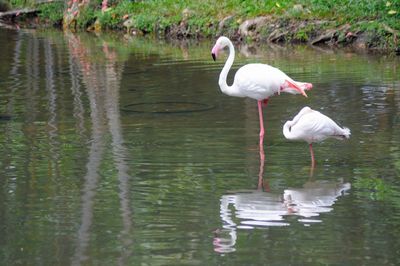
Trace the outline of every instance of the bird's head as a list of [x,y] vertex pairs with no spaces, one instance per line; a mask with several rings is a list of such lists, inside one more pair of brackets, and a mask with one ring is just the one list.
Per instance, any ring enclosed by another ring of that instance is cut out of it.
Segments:
[[213,58],[214,62],[215,61],[218,55],[218,53],[231,43],[229,39],[226,37],[222,36],[220,37],[219,37],[214,46],[212,49],[211,54]]

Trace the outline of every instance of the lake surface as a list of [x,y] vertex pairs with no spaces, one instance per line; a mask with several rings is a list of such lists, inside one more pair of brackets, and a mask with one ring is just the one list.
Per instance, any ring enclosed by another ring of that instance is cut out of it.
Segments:
[[[1,62],[0,69],[0,265],[400,265],[400,57],[362,54],[310,47],[246,46],[238,47],[234,70],[247,62],[264,62],[278,67],[297,80],[311,82],[315,85],[308,98],[286,94],[272,97],[264,111],[265,128],[264,154],[259,153],[257,103],[253,100],[226,96],[219,91],[218,76],[227,55],[214,62],[209,54],[214,41],[169,43],[149,38],[126,38],[114,36],[0,29]],[[282,125],[306,105],[318,110],[351,129],[351,138],[346,141],[329,140],[314,145],[316,168],[311,172],[308,144],[288,141],[282,135]]]

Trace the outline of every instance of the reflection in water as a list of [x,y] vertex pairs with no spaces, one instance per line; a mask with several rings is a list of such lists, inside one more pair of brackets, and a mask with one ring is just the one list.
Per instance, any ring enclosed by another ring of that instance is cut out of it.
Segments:
[[[339,196],[344,195],[346,191],[350,190],[351,186],[350,183],[343,183],[343,179],[337,182],[321,181],[310,181],[305,183],[302,188],[289,188],[284,190],[283,198],[285,203],[289,208],[291,213],[307,218],[316,217],[321,213],[333,211],[331,207]],[[315,219],[301,219],[298,221],[309,222],[321,222],[321,220]]]
[[123,65],[116,64],[116,55],[114,51],[110,51],[108,46],[105,42],[102,47],[107,59],[106,68],[106,93],[105,106],[106,104],[106,113],[108,120],[109,129],[112,139],[112,147],[114,159],[114,163],[118,172],[119,188],[119,196],[122,213],[123,229],[121,236],[124,248],[123,249],[124,251],[119,260],[119,265],[125,265],[131,253],[131,249],[129,248],[133,242],[130,236],[132,224],[131,217],[131,213],[129,195],[129,178],[127,162],[127,151],[124,145],[123,137],[121,128],[119,99],[119,91],[122,69]]
[[396,93],[396,90],[391,91],[390,87],[384,86],[374,86],[368,85],[361,88],[363,104],[362,106],[362,110],[368,118],[368,123],[363,124],[363,132],[368,133],[374,133],[379,126],[379,121],[381,118],[389,115],[391,108],[389,98],[394,93]]
[[[15,98],[14,96],[16,92],[21,85],[21,82],[19,70],[21,66],[21,58],[22,48],[23,38],[21,33],[18,33],[18,37],[16,42],[15,45],[13,53],[13,57],[9,74],[9,78],[10,78],[12,82],[11,85],[11,89],[9,93],[11,97],[7,100],[6,109],[6,113],[8,114],[12,114],[14,110],[14,106]],[[6,131],[7,135],[9,133],[11,129],[7,127]]]
[[[14,119],[0,121],[0,147],[2,154],[0,162],[0,228],[1,264],[80,265],[94,264],[117,265],[202,265],[206,264],[229,265],[260,265],[267,261],[274,265],[301,264],[364,264],[367,258],[370,265],[399,264],[397,234],[399,226],[398,174],[400,157],[399,134],[400,88],[398,78],[399,59],[368,57],[355,55],[351,58],[340,53],[321,54],[305,49],[266,48],[263,54],[248,53],[250,60],[239,54],[236,68],[247,60],[271,63],[301,78],[316,82],[316,88],[307,100],[311,105],[324,107],[329,112],[341,111],[343,121],[354,127],[355,138],[347,145],[319,150],[321,156],[328,155],[317,173],[327,173],[301,183],[295,172],[305,173],[308,157],[302,146],[286,142],[280,132],[285,118],[305,103],[295,97],[274,98],[265,114],[267,126],[265,153],[257,153],[256,109],[250,101],[234,98],[227,100],[215,86],[220,67],[208,58],[209,44],[189,44],[179,47],[146,38],[135,38],[126,46],[103,35],[97,38],[54,32],[4,32],[0,30],[0,44],[5,51],[0,68],[1,114],[5,113]],[[120,113],[120,107],[135,102],[164,102],[178,100],[207,103],[216,107],[206,112],[161,115]],[[351,186],[332,179],[333,175],[351,181],[352,193],[333,206],[341,193]],[[215,250],[222,253],[240,251],[226,256],[216,256],[210,245],[209,231],[220,225],[214,239]],[[252,177],[259,175],[257,190],[241,190],[257,183]],[[381,181],[378,185],[369,183],[369,179]],[[263,178],[264,167],[268,169],[268,175]]]
[[48,110],[49,116],[47,124],[49,127],[48,132],[49,136],[50,154],[52,158],[52,162],[57,168],[58,166],[59,151],[56,150],[59,146],[58,137],[58,133],[57,102],[57,94],[55,86],[55,79],[54,70],[56,69],[54,56],[53,53],[54,51],[51,45],[49,40],[46,40],[44,45],[45,63],[46,87],[48,102]]
[[105,64],[98,63],[94,63],[89,60],[90,49],[85,48],[78,36],[69,33],[65,34],[69,42],[70,50],[71,75],[74,76],[72,80],[72,89],[74,96],[74,105],[75,117],[79,120],[78,129],[83,131],[83,111],[80,98],[81,94],[77,79],[79,75],[79,69],[86,88],[90,104],[92,127],[91,144],[89,152],[89,159],[87,165],[87,172],[84,178],[85,182],[82,192],[82,214],[80,227],[78,233],[78,242],[72,265],[79,265],[87,260],[86,252],[89,245],[90,235],[90,231],[93,221],[93,215],[94,199],[99,181],[100,166],[104,156],[106,145],[106,133],[109,132],[113,141],[111,143],[114,163],[118,172],[119,188],[119,196],[122,213],[123,227],[121,234],[123,245],[123,253],[120,258],[119,264],[126,264],[127,257],[129,257],[131,249],[129,247],[132,243],[128,236],[131,230],[131,215],[129,197],[129,180],[128,167],[126,163],[127,154],[124,144],[121,128],[119,109],[119,89],[123,64],[122,65],[117,61],[115,51],[112,51],[104,41],[103,48]]
[[[71,84],[71,90],[73,97],[73,114],[76,121],[76,125],[77,131],[82,140],[84,137],[85,129],[84,125],[85,119],[84,115],[85,113],[84,107],[82,101],[82,89],[80,85],[80,80],[81,74],[79,67],[76,56],[73,56],[74,53],[76,55],[74,47],[71,46],[69,56],[69,64]],[[69,45],[72,46],[73,44]]]
[[30,100],[31,101],[27,101],[27,108],[28,112],[27,116],[27,126],[31,127],[36,118],[37,112],[37,95],[39,88],[39,78],[40,74],[39,67],[39,40],[36,38],[29,38],[28,41],[26,53],[27,57],[26,71],[27,77],[26,87],[27,89],[27,95]]
[[316,218],[322,213],[328,212],[332,211],[332,207],[338,197],[342,195],[350,189],[351,185],[340,180],[338,182],[324,181],[309,181],[304,184],[302,188],[289,188],[284,190],[283,193],[270,192],[265,190],[265,180],[263,180],[264,154],[260,148],[260,169],[258,185],[258,189],[254,190],[233,192],[222,196],[220,200],[220,216],[223,222],[222,230],[216,230],[216,235],[213,242],[215,251],[219,253],[228,253],[236,251],[237,229],[253,229],[257,227],[284,226],[289,226],[290,222],[284,219],[287,216],[296,216],[303,217],[297,220],[308,226],[310,223],[321,222],[321,220]]

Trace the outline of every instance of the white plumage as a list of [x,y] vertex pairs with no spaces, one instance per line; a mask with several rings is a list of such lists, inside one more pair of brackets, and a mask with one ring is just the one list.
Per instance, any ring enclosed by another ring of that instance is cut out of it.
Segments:
[[233,84],[230,86],[227,85],[227,75],[233,63],[235,54],[234,48],[232,42],[226,37],[222,36],[217,41],[211,51],[214,61],[218,55],[218,53],[226,47],[229,47],[229,56],[219,76],[219,85],[222,92],[230,96],[243,97],[248,97],[257,100],[260,119],[260,146],[262,145],[264,132],[262,113],[262,101],[266,102],[270,96],[284,92],[295,94],[301,94],[307,97],[305,90],[308,90],[312,88],[312,84],[295,81],[280,70],[269,65],[257,63],[245,65],[238,70],[235,75]]
[[286,138],[292,140],[303,140],[307,142],[310,146],[310,150],[312,159],[312,164],[315,165],[314,154],[313,155],[312,144],[314,142],[319,142],[324,140],[328,138],[345,139],[349,138],[351,134],[350,130],[348,128],[339,126],[330,118],[317,111],[313,110],[309,107],[304,107],[294,118],[294,119],[285,123],[283,127],[283,133]]

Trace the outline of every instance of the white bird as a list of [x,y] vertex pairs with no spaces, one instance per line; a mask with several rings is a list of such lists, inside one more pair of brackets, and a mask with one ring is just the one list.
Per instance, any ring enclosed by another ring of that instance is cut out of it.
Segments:
[[220,51],[228,46],[229,50],[229,55],[219,77],[219,85],[222,92],[230,96],[243,97],[249,97],[258,101],[258,106],[260,126],[260,146],[261,148],[263,143],[264,131],[262,109],[262,102],[266,104],[270,96],[284,92],[295,94],[301,94],[307,97],[305,90],[309,90],[313,87],[311,83],[307,83],[295,81],[280,70],[267,64],[255,63],[244,65],[243,67],[239,68],[235,75],[233,84],[230,86],[227,85],[227,75],[233,63],[235,55],[234,47],[232,43],[227,37],[222,36],[219,37],[211,51],[213,59],[215,61]]
[[351,133],[349,129],[345,127],[342,128],[339,126],[330,118],[317,111],[313,110],[309,107],[304,107],[294,118],[294,119],[285,123],[283,127],[283,133],[286,138],[290,140],[303,140],[308,142],[310,150],[312,162],[312,169],[315,165],[314,153],[312,147],[312,142],[319,142],[324,140],[328,138],[334,138],[342,140],[350,138]]

